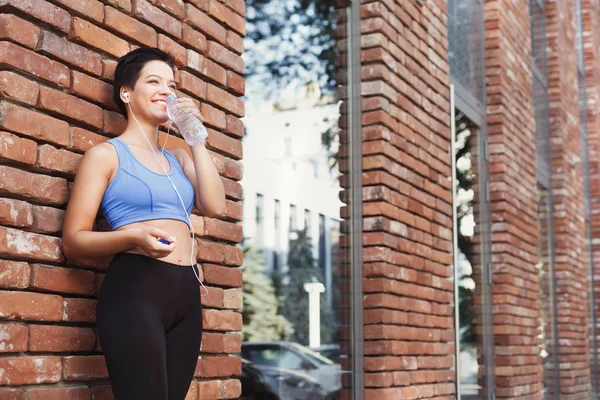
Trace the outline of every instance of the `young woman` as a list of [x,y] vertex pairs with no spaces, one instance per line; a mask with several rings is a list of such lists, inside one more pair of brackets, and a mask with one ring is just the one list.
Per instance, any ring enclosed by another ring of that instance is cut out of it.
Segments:
[[[204,216],[219,217],[225,213],[225,193],[220,177],[205,146],[200,143],[191,147],[192,157],[183,149],[165,150],[157,147],[159,125],[168,121],[166,97],[175,94],[174,63],[170,56],[156,48],[139,48],[120,58],[115,73],[113,99],[127,119],[127,127],[120,136],[94,146],[87,151],[77,172],[66,213],[63,230],[63,251],[68,258],[84,258],[115,255],[108,269],[98,298],[97,321],[100,342],[105,356],[114,395],[117,400],[183,400],[189,388],[197,362],[202,334],[202,319],[200,297],[200,282],[203,278],[202,270],[197,268],[189,215],[194,204]],[[190,113],[202,121],[201,114],[191,99],[179,98],[177,106],[181,112]],[[99,209],[113,231],[93,232],[93,225]]]

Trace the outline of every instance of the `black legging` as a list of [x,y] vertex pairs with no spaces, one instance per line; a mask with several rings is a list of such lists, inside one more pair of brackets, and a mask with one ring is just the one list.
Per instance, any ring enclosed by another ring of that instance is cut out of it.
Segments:
[[202,334],[202,320],[199,285],[191,266],[181,266],[160,261],[145,256],[125,253],[115,256],[108,269],[98,298],[97,311],[97,324],[100,341],[105,357],[115,400],[183,400],[189,388],[198,358]]

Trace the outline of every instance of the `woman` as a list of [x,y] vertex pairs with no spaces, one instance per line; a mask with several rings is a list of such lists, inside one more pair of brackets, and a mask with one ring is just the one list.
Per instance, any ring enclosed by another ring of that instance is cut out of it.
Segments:
[[[189,388],[197,361],[202,335],[202,320],[199,281],[203,279],[202,271],[196,267],[189,215],[194,204],[204,216],[219,217],[225,213],[225,193],[220,177],[205,146],[201,144],[191,147],[192,158],[182,149],[165,150],[157,148],[159,125],[168,121],[166,97],[175,94],[174,63],[170,56],[156,48],[139,48],[121,57],[115,71],[113,98],[127,119],[127,127],[121,135],[89,149],[83,158],[72,189],[63,227],[63,252],[69,258],[84,258],[116,255],[109,266],[98,298],[97,321],[99,337],[105,357],[114,395],[117,400],[183,400]],[[177,106],[181,112],[190,113],[202,121],[202,116],[192,100],[179,98]],[[99,208],[113,230],[109,232],[94,232],[93,227]]]

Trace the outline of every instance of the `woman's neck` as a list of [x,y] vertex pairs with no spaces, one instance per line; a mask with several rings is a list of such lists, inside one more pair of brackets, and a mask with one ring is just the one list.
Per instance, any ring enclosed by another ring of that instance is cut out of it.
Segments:
[[128,120],[127,127],[121,135],[121,139],[126,139],[129,143],[141,146],[148,146],[148,142],[154,147],[156,147],[158,143],[158,126],[140,121],[139,123],[132,119]]

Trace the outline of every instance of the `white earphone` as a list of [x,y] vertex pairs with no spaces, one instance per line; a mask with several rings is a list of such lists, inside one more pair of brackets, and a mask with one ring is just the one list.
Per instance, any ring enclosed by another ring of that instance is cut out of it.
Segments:
[[[169,180],[179,199],[189,224],[190,230],[192,234],[191,238],[192,244],[192,248],[190,256],[191,266],[194,273],[199,283],[204,289],[205,293],[200,296],[205,296],[209,294],[207,289],[199,278],[195,268],[194,267],[197,263],[194,256],[195,250],[196,249],[195,234],[194,228],[182,198],[174,183],[171,179],[163,163],[157,155],[154,148],[145,134],[143,129],[134,114],[130,104],[127,102],[132,115],[136,122],[142,134],[148,143],[153,154],[163,170],[165,175]],[[169,136],[170,129],[172,121],[169,118],[169,122],[166,141],[161,148],[161,153],[164,158],[164,149]],[[129,100],[129,96],[127,92],[124,92],[123,95],[126,100]]]

